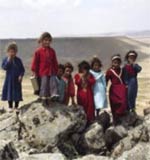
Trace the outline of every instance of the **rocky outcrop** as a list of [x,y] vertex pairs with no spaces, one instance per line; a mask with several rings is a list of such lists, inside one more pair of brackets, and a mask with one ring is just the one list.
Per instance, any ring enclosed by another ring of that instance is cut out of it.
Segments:
[[[82,107],[80,106],[67,106],[56,103],[51,103],[50,107],[44,107],[40,102],[36,101],[21,107],[20,114],[10,113],[4,111],[0,112],[0,158],[5,156],[4,160],[14,160],[18,157],[18,160],[32,160],[45,159],[51,160],[56,159],[61,160],[73,160],[71,159],[80,160],[110,160],[114,159],[119,160],[125,159],[126,160],[130,160],[129,158],[133,157],[137,160],[150,159],[149,158],[149,154],[145,155],[146,152],[150,152],[149,142],[150,132],[150,115],[148,110],[143,118],[134,113],[126,114],[121,120],[121,125],[113,126],[111,122],[111,115],[105,111],[100,114],[93,124],[87,125],[86,116]],[[141,150],[142,147],[146,149]],[[136,156],[141,157],[138,159]],[[137,156],[135,152],[138,152]]]

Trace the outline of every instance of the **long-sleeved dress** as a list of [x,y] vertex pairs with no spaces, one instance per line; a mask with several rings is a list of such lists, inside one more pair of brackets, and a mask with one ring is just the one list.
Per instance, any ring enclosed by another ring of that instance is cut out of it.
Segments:
[[94,101],[93,93],[92,88],[95,83],[95,81],[94,77],[90,74],[87,80],[86,79],[86,83],[87,84],[83,85],[83,82],[80,76],[80,74],[76,74],[75,77],[75,83],[77,86],[78,87],[77,92],[77,101],[79,105],[83,106],[84,109],[87,116],[87,121],[90,122],[94,120],[95,116]]
[[72,99],[75,95],[75,89],[74,82],[72,77],[68,78],[67,77],[63,77],[63,81],[64,80],[66,85],[64,98],[63,103],[67,105],[69,104],[69,100],[72,96]]
[[3,87],[2,94],[2,100],[7,101],[5,100],[9,101],[13,101],[18,102],[22,100],[22,89],[21,82],[19,82],[19,76],[24,76],[25,70],[22,62],[20,58],[16,57],[12,60],[8,60],[7,56],[6,59],[5,57],[2,63],[2,68],[6,71],[6,75]]
[[95,110],[96,109],[102,109],[107,107],[107,103],[106,88],[106,80],[104,74],[100,71],[101,72],[96,72],[92,70],[90,70],[90,72],[94,77],[96,81],[96,82],[93,87],[94,99]]
[[111,84],[109,92],[110,105],[111,107],[112,113],[115,118],[116,114],[118,116],[124,114],[125,110],[126,112],[127,106],[127,90],[125,84],[123,83],[122,74],[122,70],[121,68],[117,69],[113,69],[111,68],[107,71],[106,76],[106,82],[108,83],[109,79],[111,82]]
[[126,64],[123,69],[123,78],[125,83],[128,87],[128,109],[132,109],[135,108],[136,104],[136,100],[138,89],[137,74],[142,70],[141,66],[140,66],[137,64],[132,65]]

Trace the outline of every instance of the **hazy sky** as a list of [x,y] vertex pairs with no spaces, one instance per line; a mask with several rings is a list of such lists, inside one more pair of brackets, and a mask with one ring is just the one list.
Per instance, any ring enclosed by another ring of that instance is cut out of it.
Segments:
[[150,0],[0,0],[0,38],[25,37],[37,37],[44,31],[49,31],[54,36],[80,35],[95,34],[103,33],[108,32],[115,32],[135,30],[141,30],[150,29]]

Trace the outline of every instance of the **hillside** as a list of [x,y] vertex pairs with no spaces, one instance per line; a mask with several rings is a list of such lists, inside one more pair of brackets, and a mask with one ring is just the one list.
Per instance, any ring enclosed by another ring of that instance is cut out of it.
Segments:
[[[141,47],[148,47],[147,43],[137,41],[133,39],[125,37],[83,37],[79,38],[55,38],[53,41],[52,45],[56,51],[59,61],[63,62],[70,61],[75,64],[76,64],[83,59],[91,60],[92,56],[96,55],[101,58],[102,61],[105,68],[109,66],[110,64],[110,58],[113,54],[120,53],[123,58],[125,54],[128,50],[133,49],[137,50],[139,53],[139,58],[140,60],[146,58],[147,56],[146,52],[143,52],[143,50],[141,50]],[[19,47],[19,56],[21,56],[23,60],[26,67],[29,68],[32,57],[34,51],[38,46],[37,41],[34,39],[6,39],[4,40],[0,40],[0,56],[1,60],[4,57],[5,53],[5,49],[7,44],[12,41],[16,41]]]

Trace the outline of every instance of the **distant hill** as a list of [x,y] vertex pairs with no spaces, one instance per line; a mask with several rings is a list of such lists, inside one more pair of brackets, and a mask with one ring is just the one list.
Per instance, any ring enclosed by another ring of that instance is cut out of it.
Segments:
[[[146,43],[137,41],[133,39],[126,37],[77,37],[67,38],[63,37],[65,38],[54,38],[52,45],[53,47],[56,51],[59,62],[64,63],[68,61],[72,62],[75,66],[80,61],[84,59],[89,60],[95,55],[96,55],[102,60],[104,67],[105,68],[109,67],[110,63],[110,59],[113,54],[119,53],[124,57],[127,51],[131,50],[132,49],[137,50],[139,53],[139,59],[142,60],[143,58],[147,58],[149,56],[140,48],[149,46]],[[18,44],[19,50],[19,56],[23,59],[25,66],[29,69],[32,57],[34,51],[38,46],[36,39],[3,39],[5,40],[0,40],[0,59],[2,59],[5,55],[5,49],[8,42],[14,41]]]

